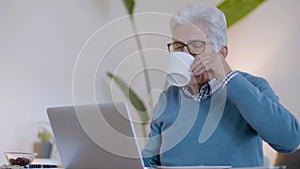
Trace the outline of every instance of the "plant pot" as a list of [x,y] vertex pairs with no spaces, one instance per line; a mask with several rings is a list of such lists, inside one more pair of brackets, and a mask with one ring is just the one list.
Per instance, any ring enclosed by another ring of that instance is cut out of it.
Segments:
[[37,156],[35,157],[40,158],[50,158],[52,148],[52,144],[49,142],[35,142],[34,145],[34,152],[38,153],[37,154]]

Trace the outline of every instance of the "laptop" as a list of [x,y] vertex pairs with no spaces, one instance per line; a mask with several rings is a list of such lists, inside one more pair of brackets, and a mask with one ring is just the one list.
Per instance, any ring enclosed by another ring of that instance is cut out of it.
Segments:
[[57,147],[61,157],[64,168],[69,169],[120,169],[144,169],[143,161],[141,157],[141,152],[139,148],[132,122],[127,106],[123,103],[105,103],[107,104],[84,105],[73,106],[51,107],[47,109],[48,116],[54,135]]

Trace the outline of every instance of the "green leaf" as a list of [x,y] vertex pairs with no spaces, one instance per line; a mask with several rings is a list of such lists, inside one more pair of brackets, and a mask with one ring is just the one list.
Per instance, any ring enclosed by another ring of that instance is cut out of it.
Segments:
[[38,132],[38,139],[39,137],[40,141],[45,142],[50,142],[51,137],[52,137],[50,132],[45,129],[43,129],[43,130]]
[[138,110],[140,117],[141,120],[143,125],[147,124],[149,118],[146,107],[143,102],[133,90],[119,77],[115,75],[111,74],[113,73],[108,72],[107,75],[111,78],[113,79],[123,92],[128,99],[129,97],[129,99],[131,103],[134,107],[137,111]]
[[225,0],[217,6],[219,9],[223,11],[226,17],[227,21],[227,26],[228,28],[243,18],[247,15],[257,7],[265,1],[266,0]]
[[135,1],[133,0],[123,0],[124,4],[126,7],[128,14],[131,15],[133,14],[134,7],[135,5]]

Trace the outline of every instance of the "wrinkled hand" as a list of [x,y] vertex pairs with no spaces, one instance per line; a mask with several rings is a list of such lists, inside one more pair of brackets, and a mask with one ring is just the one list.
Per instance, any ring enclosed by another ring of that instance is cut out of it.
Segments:
[[194,78],[197,82],[201,81],[201,79],[199,78],[207,77],[210,79],[215,78],[220,82],[224,81],[223,80],[232,70],[228,64],[225,59],[226,56],[223,56],[221,52],[217,53],[214,49],[211,43],[206,44],[206,45],[204,54],[200,55],[197,55],[192,65],[191,66],[191,71]]

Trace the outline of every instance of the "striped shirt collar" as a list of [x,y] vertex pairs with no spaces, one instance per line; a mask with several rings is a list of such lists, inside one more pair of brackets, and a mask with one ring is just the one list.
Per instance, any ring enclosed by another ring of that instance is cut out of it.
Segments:
[[190,98],[191,98],[196,101],[200,101],[207,98],[216,92],[222,85],[218,80],[214,78],[208,82],[202,85],[200,89],[198,94],[192,95],[194,94],[190,93],[187,87],[188,86],[181,87],[181,92],[182,90],[183,94]]

